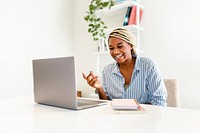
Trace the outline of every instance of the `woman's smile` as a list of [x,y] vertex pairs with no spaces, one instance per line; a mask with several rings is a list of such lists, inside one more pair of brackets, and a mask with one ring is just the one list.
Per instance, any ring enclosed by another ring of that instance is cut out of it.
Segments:
[[116,60],[120,59],[123,55],[124,54],[117,54],[119,55],[115,55],[114,58]]

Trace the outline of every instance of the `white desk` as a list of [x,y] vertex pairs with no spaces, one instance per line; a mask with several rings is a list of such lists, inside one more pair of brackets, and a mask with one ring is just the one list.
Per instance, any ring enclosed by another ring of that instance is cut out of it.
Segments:
[[108,105],[77,111],[59,108],[48,106],[43,105],[35,104],[32,97],[24,97],[20,98],[0,99],[0,133],[71,133],[69,132],[76,133],[136,133],[200,133],[200,110],[195,110],[179,108],[161,107],[154,106],[148,105],[141,105],[147,110],[147,114],[114,114],[110,106]]

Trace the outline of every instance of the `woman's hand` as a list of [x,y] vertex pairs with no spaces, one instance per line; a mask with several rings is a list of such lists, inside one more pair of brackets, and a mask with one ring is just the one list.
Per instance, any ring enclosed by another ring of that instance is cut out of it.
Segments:
[[101,84],[98,78],[98,76],[96,76],[91,72],[90,71],[89,75],[86,76],[83,72],[82,74],[84,79],[88,81],[86,82],[91,86],[97,89],[97,90],[101,88],[102,88]]

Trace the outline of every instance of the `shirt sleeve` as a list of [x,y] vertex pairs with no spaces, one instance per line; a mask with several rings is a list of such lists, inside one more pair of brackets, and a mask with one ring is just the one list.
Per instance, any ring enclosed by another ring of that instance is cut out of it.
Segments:
[[106,80],[105,82],[106,78],[105,67],[102,72],[102,87],[106,96],[110,99],[112,99],[110,95],[109,95],[107,91]]
[[157,64],[152,63],[152,64],[148,72],[147,81],[146,87],[148,92],[149,92],[149,102],[154,105],[163,106],[167,106],[166,100],[167,96],[167,93],[165,85],[159,70],[157,66],[155,65]]

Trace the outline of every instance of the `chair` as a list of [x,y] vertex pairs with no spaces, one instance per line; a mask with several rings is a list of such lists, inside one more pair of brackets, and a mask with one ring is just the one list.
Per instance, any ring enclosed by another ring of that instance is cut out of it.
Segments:
[[164,79],[164,81],[167,91],[167,96],[168,94],[167,99],[167,106],[172,107],[180,107],[180,99],[178,87],[177,80],[175,79]]

